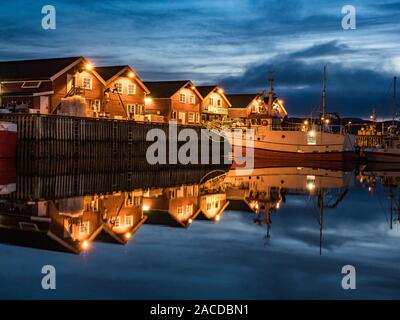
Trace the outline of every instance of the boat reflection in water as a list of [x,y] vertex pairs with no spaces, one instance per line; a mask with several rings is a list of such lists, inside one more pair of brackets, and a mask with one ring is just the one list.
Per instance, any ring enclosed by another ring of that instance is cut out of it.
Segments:
[[[79,162],[45,164],[47,170],[43,170],[43,164],[18,165],[18,176],[9,162],[6,173],[2,171],[0,206],[0,243],[78,254],[93,248],[97,242],[103,242],[126,245],[144,224],[188,229],[193,223],[204,221],[219,222],[225,212],[243,211],[252,213],[255,225],[266,226],[265,241],[271,238],[273,216],[284,207],[289,197],[304,197],[311,215],[315,215],[319,232],[319,248],[322,255],[325,210],[336,208],[346,196],[348,188],[360,188],[367,185],[370,192],[379,180],[388,189],[389,199],[399,207],[400,199],[394,191],[400,185],[400,173],[363,167],[356,180],[354,171],[343,171],[317,167],[273,166],[254,169],[250,176],[247,170],[225,168],[183,167],[148,168],[126,172],[119,170],[105,171],[104,167],[97,170]],[[75,169],[62,167],[75,165]],[[66,176],[65,172],[76,172]]]

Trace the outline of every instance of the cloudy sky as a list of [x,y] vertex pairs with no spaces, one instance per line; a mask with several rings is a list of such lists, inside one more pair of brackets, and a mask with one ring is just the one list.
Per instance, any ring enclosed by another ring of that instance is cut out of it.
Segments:
[[[342,115],[367,117],[374,107],[381,118],[391,116],[391,80],[400,70],[400,3],[393,0],[331,1],[298,0],[294,1],[232,0],[204,0],[196,1],[170,0],[112,0],[97,1],[77,0],[29,1],[15,0],[2,4],[0,15],[0,60],[85,55],[98,65],[129,64],[136,69],[144,80],[181,79],[190,79],[199,84],[220,83],[230,92],[258,92],[266,87],[269,72],[274,71],[277,92],[286,102],[287,108],[291,115],[306,115],[320,103],[321,82],[323,65],[328,64],[329,109],[339,111]],[[41,8],[47,4],[53,4],[57,11],[57,30],[46,31],[41,28]],[[352,4],[356,8],[357,30],[342,30],[342,6]]]

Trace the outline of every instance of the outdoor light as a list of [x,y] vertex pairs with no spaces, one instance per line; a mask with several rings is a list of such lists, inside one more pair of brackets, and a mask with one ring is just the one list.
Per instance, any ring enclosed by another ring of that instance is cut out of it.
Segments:
[[145,212],[150,210],[150,207],[147,205],[143,205],[142,209],[144,210],[142,211],[146,211]]
[[87,63],[85,67],[86,70],[89,71],[93,69],[93,65],[89,63]]
[[308,125],[309,124],[308,120],[305,120],[304,123],[304,125]]
[[217,222],[220,221],[220,217],[218,214],[215,218],[216,223]]
[[150,97],[146,97],[145,99],[145,103],[148,104],[152,102],[154,100]]
[[125,238],[129,240],[132,236],[130,232],[128,232],[125,234]]
[[82,249],[87,250],[89,247],[89,242],[85,240],[84,242],[83,240],[83,242],[81,246],[82,246]]
[[325,122],[327,124],[329,124],[330,123],[330,119],[326,119]]
[[192,224],[193,220],[191,219],[189,219],[188,222],[190,224]]
[[310,132],[308,133],[310,137],[315,137],[316,135],[316,131],[314,130],[310,130],[312,131],[308,131]]
[[136,75],[132,72],[130,72],[128,76],[130,77],[128,78],[134,78],[135,76]]
[[224,93],[224,89],[220,88],[219,90],[218,88],[218,93],[223,94]]

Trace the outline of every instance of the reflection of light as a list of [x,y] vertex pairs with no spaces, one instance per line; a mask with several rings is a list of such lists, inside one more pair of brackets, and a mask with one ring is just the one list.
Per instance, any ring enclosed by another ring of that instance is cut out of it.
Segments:
[[312,191],[315,189],[315,183],[311,182],[308,182],[306,186],[307,190]]
[[315,137],[316,135],[316,134],[315,130],[310,130],[312,131],[308,131],[310,132],[308,133],[310,137]]
[[128,76],[130,77],[128,78],[134,78],[135,76],[136,75],[132,72],[130,72]]
[[132,236],[130,232],[128,232],[125,234],[125,238],[127,239],[130,239]]
[[220,217],[218,214],[215,218],[215,221],[218,221],[216,222],[220,221]]
[[190,224],[192,224],[193,220],[191,219],[189,219],[188,222]]
[[85,240],[85,242],[84,240],[81,246],[83,247],[81,248],[85,250],[89,249],[89,242]]
[[89,71],[93,69],[93,65],[89,63],[87,63],[85,67],[85,69]]
[[372,192],[373,191],[373,187],[369,186],[368,189],[369,192]]
[[279,201],[276,205],[276,209],[280,209],[280,203]]
[[143,205],[142,209],[144,210],[142,211],[149,211],[150,209],[151,208],[147,205]]
[[257,209],[259,209],[259,205],[257,203],[255,206],[255,209],[259,210]]
[[147,103],[147,104],[152,102],[154,100],[152,98],[148,97],[145,98],[145,103]]

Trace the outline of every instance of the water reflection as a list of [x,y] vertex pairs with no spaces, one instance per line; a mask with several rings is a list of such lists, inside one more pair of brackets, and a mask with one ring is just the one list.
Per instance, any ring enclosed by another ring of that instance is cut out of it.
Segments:
[[16,165],[3,162],[0,184],[0,242],[9,244],[78,254],[91,249],[95,242],[105,242],[125,245],[134,237],[138,229],[144,224],[181,228],[188,228],[197,221],[219,222],[226,210],[248,212],[253,215],[253,222],[258,226],[265,226],[265,244],[272,237],[273,218],[291,197],[302,197],[311,215],[315,217],[319,235],[319,253],[323,248],[324,212],[336,208],[346,196],[349,188],[365,188],[370,192],[376,188],[378,183],[387,191],[390,204],[390,227],[400,219],[400,198],[397,192],[400,182],[400,172],[392,171],[387,168],[376,168],[363,167],[359,172],[303,167],[267,167],[254,169],[250,175],[247,170],[223,168],[166,168],[130,172],[95,170],[88,172],[86,164],[74,163],[78,170],[72,175],[66,175],[64,165],[71,166],[68,162],[48,164],[48,171],[39,170],[43,165],[18,166],[19,171],[16,175]]

